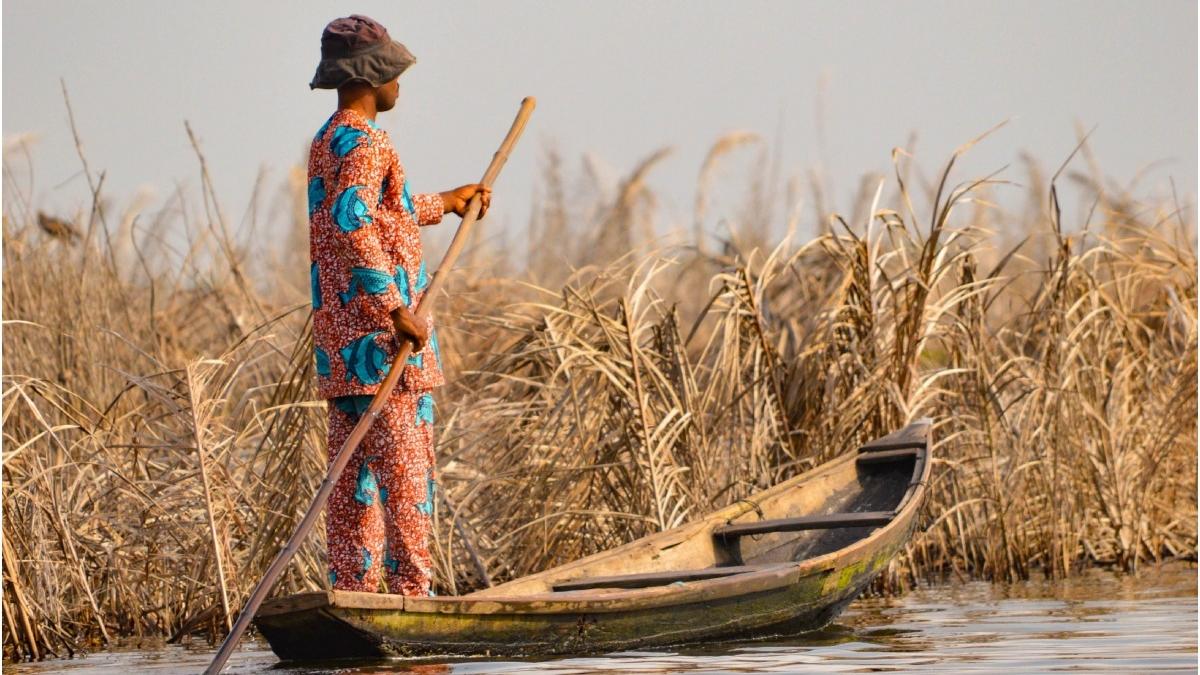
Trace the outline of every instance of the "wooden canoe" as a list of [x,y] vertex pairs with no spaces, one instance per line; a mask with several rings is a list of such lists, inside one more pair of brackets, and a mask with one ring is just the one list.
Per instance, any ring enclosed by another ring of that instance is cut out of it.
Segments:
[[425,598],[339,591],[308,592],[266,602],[256,616],[255,623],[280,659],[313,660],[388,656],[577,654],[791,633],[820,628],[834,618],[883,569],[910,537],[930,473],[930,420],[922,419],[812,470],[694,521],[567,564],[467,595]]

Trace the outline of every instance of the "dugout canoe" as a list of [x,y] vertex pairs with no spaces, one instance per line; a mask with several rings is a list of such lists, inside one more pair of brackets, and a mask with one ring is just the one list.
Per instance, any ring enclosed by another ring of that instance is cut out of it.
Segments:
[[421,598],[339,591],[302,593],[265,602],[254,622],[280,659],[290,660],[467,655],[517,656],[591,653],[707,641],[794,633],[820,628],[837,616],[889,562],[910,538],[930,473],[931,421],[924,418],[816,468],[682,526],[533,575],[465,595]]

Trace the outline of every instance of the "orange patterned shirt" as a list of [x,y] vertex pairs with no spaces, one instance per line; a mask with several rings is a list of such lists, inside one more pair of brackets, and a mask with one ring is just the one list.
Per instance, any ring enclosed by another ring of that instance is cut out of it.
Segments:
[[[424,262],[418,226],[440,223],[444,207],[438,193],[411,195],[406,177],[387,133],[356,111],[342,109],[337,111],[318,132],[311,147],[308,169],[308,194],[314,341],[319,396],[323,398],[374,394],[387,373],[398,349],[389,312],[403,304],[414,310],[429,283],[431,275]],[[398,389],[425,390],[444,384],[437,336],[429,319],[430,339],[421,351],[410,357]]]

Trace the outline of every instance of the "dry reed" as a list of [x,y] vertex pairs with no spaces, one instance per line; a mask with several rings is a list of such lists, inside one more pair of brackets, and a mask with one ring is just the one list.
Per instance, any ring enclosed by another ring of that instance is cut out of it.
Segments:
[[[1063,227],[1054,179],[1029,189],[1036,207],[1009,223],[986,204],[994,178],[953,185],[953,158],[929,193],[911,191],[906,155],[897,152],[894,180],[866,182],[853,219],[817,223],[822,235],[802,244],[793,240],[800,210],[789,202],[788,234],[766,249],[749,247],[772,231],[770,222],[746,222],[751,238],[731,236],[713,253],[700,241],[653,240],[654,202],[645,178],[666,150],[645,158],[612,195],[593,188],[589,203],[570,195],[560,158],[548,155],[546,193],[531,225],[538,241],[521,276],[488,271],[489,252],[481,241],[471,271],[458,274],[441,313],[450,385],[440,395],[439,463],[445,494],[433,544],[440,592],[464,592],[481,581],[463,538],[476,549],[489,576],[501,580],[543,569],[679,523],[795,474],[920,415],[937,420],[936,470],[922,528],[880,584],[892,588],[946,573],[1012,580],[1038,573],[1062,577],[1090,565],[1137,566],[1167,557],[1196,557],[1196,228],[1180,208],[1105,189],[1085,229]],[[3,393],[4,649],[10,659],[68,655],[126,636],[219,635],[300,516],[325,467],[323,404],[315,399],[301,249],[275,252],[278,265],[246,266],[250,251],[230,235],[201,157],[204,216],[193,216],[182,193],[145,229],[128,213],[114,242],[105,221],[101,177],[91,182],[95,204],[83,223],[34,213],[5,163]],[[298,554],[278,592],[322,587],[324,541],[320,530]],[[705,185],[723,154],[749,137],[719,140],[700,173]],[[756,186],[744,214],[771,214],[770,186]],[[295,248],[303,242],[303,210],[287,205]],[[184,230],[187,249],[173,249],[167,229],[173,219]],[[696,199],[696,223],[703,223],[711,203],[703,189]],[[1002,228],[1025,236],[1018,244],[994,233]]]

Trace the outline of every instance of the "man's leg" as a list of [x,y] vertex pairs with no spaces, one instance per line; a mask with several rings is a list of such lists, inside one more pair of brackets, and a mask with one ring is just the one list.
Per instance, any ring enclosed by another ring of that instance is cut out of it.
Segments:
[[385,423],[393,435],[394,451],[385,457],[380,465],[380,479],[387,491],[383,504],[387,540],[383,571],[389,593],[411,596],[431,596],[432,562],[427,542],[431,532],[436,486],[434,480],[435,459],[433,449],[433,397],[428,391],[411,392],[399,392],[393,395],[394,405],[390,405],[378,423]]
[[[377,421],[355,452],[331,493],[326,516],[326,526],[331,587],[338,590],[378,592],[382,575],[385,534],[377,478],[377,465],[379,461],[372,448],[379,445],[380,435],[386,440],[391,435],[380,429]],[[345,442],[371,396],[359,397],[344,397],[328,401],[328,454],[330,463]]]

